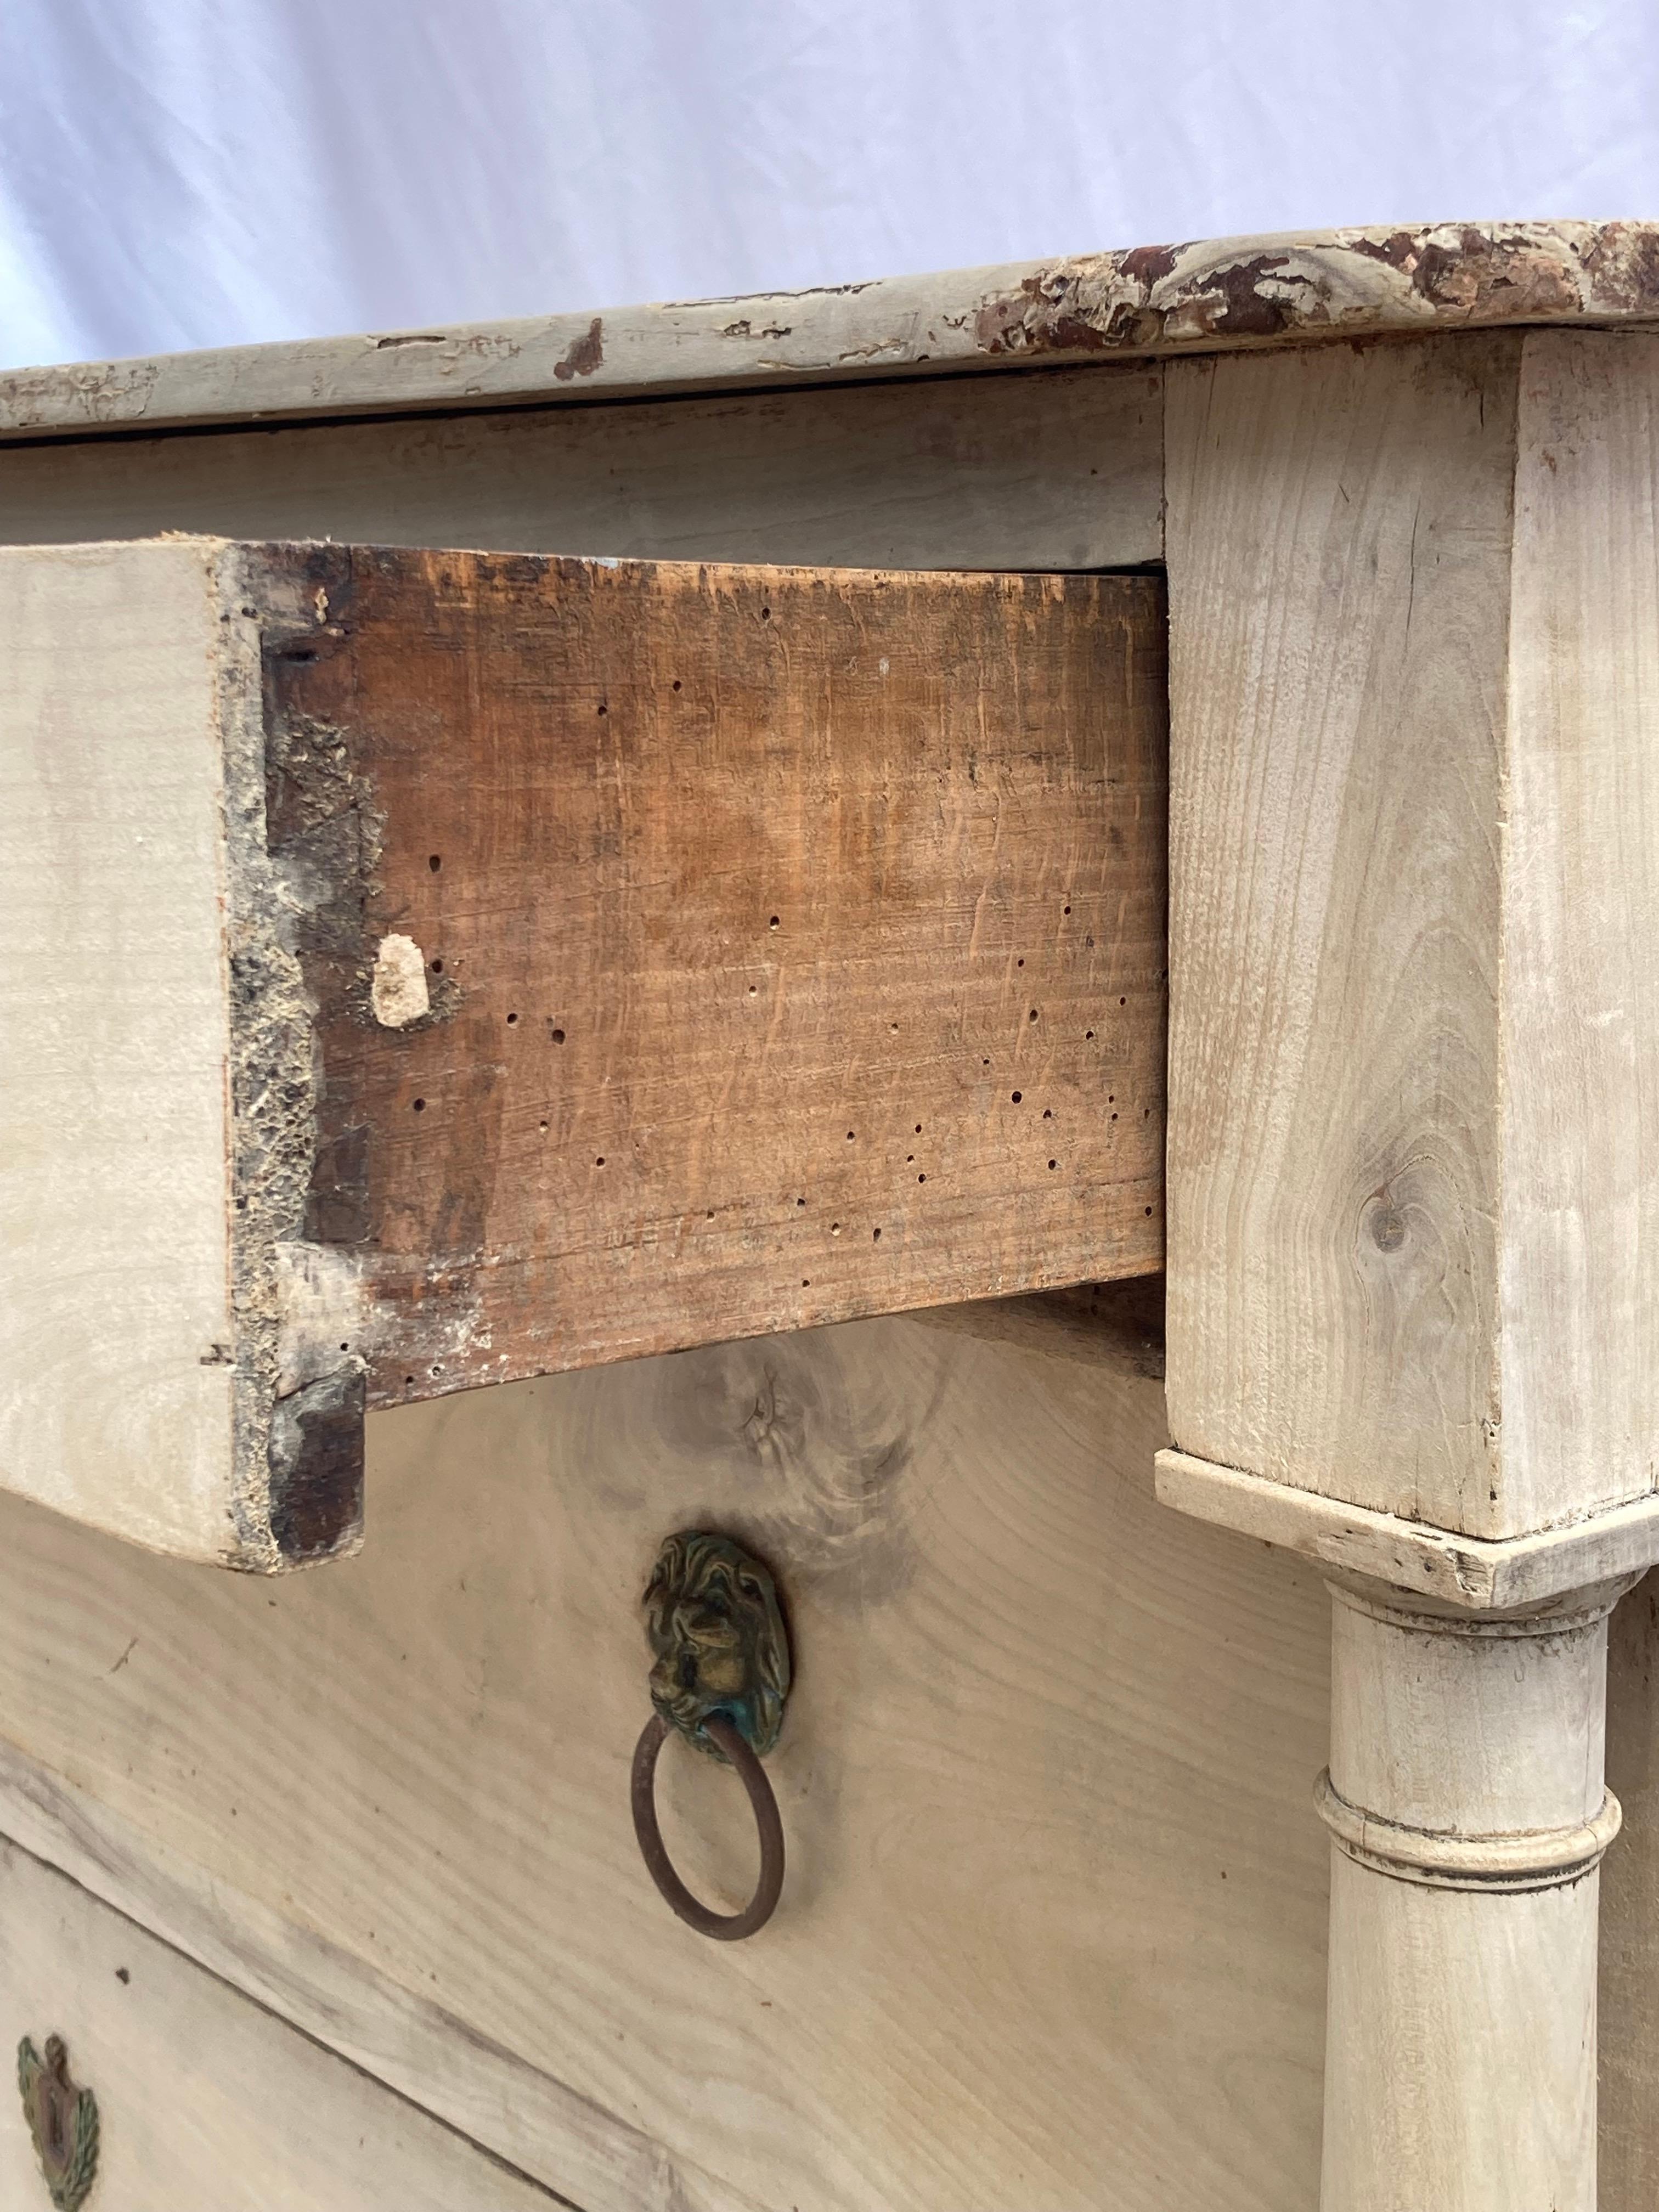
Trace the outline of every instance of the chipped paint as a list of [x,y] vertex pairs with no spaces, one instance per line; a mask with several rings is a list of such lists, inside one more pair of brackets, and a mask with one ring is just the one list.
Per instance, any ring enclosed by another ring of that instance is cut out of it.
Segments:
[[135,422],[154,426],[547,401],[602,392],[622,396],[1162,356],[1508,325],[1623,325],[1659,321],[1659,226],[1629,222],[1382,226],[1309,234],[1153,245],[1036,263],[763,295],[360,337],[320,339],[141,361],[24,369],[0,376],[0,437],[89,433]]
[[57,428],[89,428],[144,420],[161,371],[159,361],[131,360],[21,369],[0,377],[0,428],[25,428],[36,420]]
[[1049,264],[979,304],[975,336],[986,354],[1032,356],[1103,351],[1158,354],[1447,327],[1652,319],[1659,315],[1659,232],[1646,225],[1457,225],[1335,232],[1312,237],[1166,246]]
[[395,933],[386,936],[380,943],[371,980],[371,1003],[375,1019],[385,1027],[403,1029],[425,1018],[430,1011],[430,994],[427,979],[425,957],[419,945],[406,935]]

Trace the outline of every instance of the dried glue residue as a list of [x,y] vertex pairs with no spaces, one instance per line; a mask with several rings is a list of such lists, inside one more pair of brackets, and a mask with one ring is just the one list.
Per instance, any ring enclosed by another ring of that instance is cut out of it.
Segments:
[[424,957],[420,947],[407,935],[390,934],[380,941],[371,983],[371,1001],[374,1015],[382,1026],[403,1028],[425,1017],[431,1008]]

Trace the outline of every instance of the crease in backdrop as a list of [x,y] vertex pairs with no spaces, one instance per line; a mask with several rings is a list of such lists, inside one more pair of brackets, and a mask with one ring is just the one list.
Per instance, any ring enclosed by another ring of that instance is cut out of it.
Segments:
[[1659,215],[1659,9],[1650,0],[1566,6],[1486,0],[0,0],[0,367],[771,289],[1177,239],[1378,221]]

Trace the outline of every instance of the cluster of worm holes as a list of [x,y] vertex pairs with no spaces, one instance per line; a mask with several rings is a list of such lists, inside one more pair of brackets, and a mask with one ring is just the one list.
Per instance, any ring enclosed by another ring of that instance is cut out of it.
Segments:
[[[562,1046],[566,1041],[565,1028],[550,1024],[549,1031],[552,1043]],[[768,933],[776,933],[781,927],[781,915],[773,913],[768,919]],[[1010,1103],[1017,1106],[1024,1103],[1024,1091],[1017,1088],[1010,1092]],[[429,855],[428,867],[434,874],[441,869],[441,855]],[[1028,1022],[1036,1024],[1040,1019],[1040,1008],[1033,1005],[1029,1010]],[[509,1011],[505,1018],[508,1026],[517,1026],[520,1018],[517,1011]],[[795,1199],[796,1212],[808,1208],[808,1198],[804,1194]],[[830,1224],[830,1236],[839,1238],[843,1226],[838,1220]],[[872,1243],[880,1243],[884,1231],[878,1224],[872,1230]],[[413,1101],[413,1111],[422,1112],[427,1102],[421,1097]],[[915,1176],[919,1187],[927,1184],[927,1172],[920,1170]],[[443,963],[440,957],[430,963],[434,974],[442,974]],[[1085,1042],[1094,1042],[1097,1032],[1091,1027],[1085,1030]],[[1058,1171],[1058,1157],[1049,1157],[1047,1164],[1049,1171]],[[605,1154],[595,1156],[595,1168],[603,1169],[607,1163]],[[1043,1108],[1042,1121],[1054,1121],[1053,1108]],[[994,1064],[990,1055],[981,1055],[981,1066],[988,1070]],[[857,1130],[847,1130],[846,1141],[857,1142]],[[913,1152],[905,1158],[908,1167],[916,1165],[916,1155]],[[757,996],[758,985],[748,985],[748,996]],[[715,1208],[708,1208],[704,1218],[711,1221],[715,1218]],[[1108,1094],[1108,1107],[1116,1108],[1115,1094]],[[914,1124],[914,1134],[923,1134],[923,1123]],[[1016,969],[1024,969],[1025,958],[1017,957]],[[550,1125],[544,1117],[538,1125],[544,1133]],[[811,1288],[811,1279],[802,1278],[801,1288]],[[890,1022],[890,1032],[898,1033],[900,1023]],[[1127,1007],[1127,994],[1119,996],[1119,1007]],[[1069,902],[1061,909],[1066,917],[1073,913]],[[1118,1122],[1120,1111],[1112,1110],[1109,1121]],[[1152,1107],[1143,1108],[1143,1118],[1151,1118]],[[608,711],[603,702],[597,709],[601,716]],[[430,1371],[434,1377],[441,1373],[441,1367],[434,1365]],[[762,619],[769,619],[769,609],[763,609]],[[1154,1209],[1149,1205],[1143,1211],[1150,1218]],[[405,1376],[405,1384],[413,1385],[414,1376]],[[682,686],[677,678],[672,688],[678,692]]]

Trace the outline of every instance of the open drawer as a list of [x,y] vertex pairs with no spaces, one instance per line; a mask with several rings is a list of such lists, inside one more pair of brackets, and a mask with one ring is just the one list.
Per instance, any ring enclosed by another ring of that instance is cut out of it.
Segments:
[[489,1382],[847,1317],[1152,1273],[1162,1266],[1167,731],[1164,586],[1154,575],[908,573],[608,561],[178,538],[0,552],[0,908],[6,920],[6,1083],[0,1095],[0,1483],[83,1520],[182,1556],[270,1570],[349,1548],[361,1530],[364,1410]]

